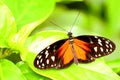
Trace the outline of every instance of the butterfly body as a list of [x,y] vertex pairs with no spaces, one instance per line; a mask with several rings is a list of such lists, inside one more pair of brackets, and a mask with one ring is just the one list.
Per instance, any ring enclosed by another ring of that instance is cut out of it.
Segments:
[[68,66],[74,62],[76,64],[80,63],[78,62],[85,63],[86,63],[94,61],[96,58],[104,56],[109,54],[113,52],[115,48],[115,44],[111,41],[108,39],[103,37],[87,35],[81,36],[73,37],[71,32],[68,32],[68,37],[70,38],[66,39],[60,40],[48,46],[37,55],[34,61],[34,66],[37,68],[41,69],[56,68],[64,68]]

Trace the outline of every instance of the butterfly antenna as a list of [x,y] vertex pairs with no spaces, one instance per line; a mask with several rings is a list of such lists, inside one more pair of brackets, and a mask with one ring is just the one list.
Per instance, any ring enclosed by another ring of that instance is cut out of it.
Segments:
[[80,11],[79,11],[73,23],[69,32],[71,32],[73,28],[73,27],[75,24],[80,14]]
[[59,28],[65,31],[67,31],[65,29],[53,22],[49,20],[49,22],[53,24]]

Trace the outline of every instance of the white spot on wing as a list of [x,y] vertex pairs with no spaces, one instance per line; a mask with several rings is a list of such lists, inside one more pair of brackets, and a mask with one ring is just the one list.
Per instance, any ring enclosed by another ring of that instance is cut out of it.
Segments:
[[109,41],[105,41],[106,44],[109,44]]
[[103,48],[101,46],[100,48],[101,52],[103,52]]
[[97,38],[99,37],[95,36],[93,37]]
[[95,56],[96,57],[97,57],[96,53]]
[[92,57],[89,59],[93,60],[96,58]]
[[109,48],[109,47],[106,43],[106,47]]
[[49,46],[45,49],[49,49],[51,47]]
[[46,50],[45,55],[46,55],[45,58],[47,58],[49,54],[48,51],[49,50]]
[[40,63],[42,63],[43,59],[40,59]]
[[114,50],[110,49],[110,53],[111,52]]
[[40,64],[38,67],[41,68]]
[[61,66],[62,65],[58,64],[57,67],[60,68]]
[[53,67],[53,65],[50,66]]
[[102,43],[100,42],[102,42],[99,38],[98,40],[98,44],[102,46]]
[[102,42],[101,39],[98,39],[98,42]]
[[42,66],[45,66],[44,62],[43,64],[42,62]]
[[106,49],[106,52],[108,52],[108,49]]
[[105,40],[105,38],[101,38],[104,40]]
[[110,48],[112,48],[112,44],[110,44]]
[[51,56],[52,61],[55,61],[55,56]]
[[53,65],[56,66],[56,64]]
[[39,64],[39,60],[37,60],[37,66]]
[[47,58],[46,63],[49,64],[49,59],[48,60]]
[[42,54],[43,52],[44,51],[39,52]]
[[93,44],[93,42],[94,41],[90,40],[90,43]]
[[94,51],[97,52],[97,47],[94,47]]
[[99,45],[103,46],[101,42],[98,42]]
[[40,55],[38,55],[37,58],[39,59],[43,56]]
[[101,54],[98,54],[98,56],[101,56]]
[[56,49],[56,44],[53,48],[53,52],[57,51],[56,50],[55,47]]

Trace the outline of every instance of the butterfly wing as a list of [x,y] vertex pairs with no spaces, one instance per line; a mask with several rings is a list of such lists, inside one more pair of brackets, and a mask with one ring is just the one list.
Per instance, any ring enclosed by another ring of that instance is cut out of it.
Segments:
[[[87,53],[90,55],[95,58],[101,57],[107,55],[111,53],[115,50],[115,44],[110,40],[106,38],[98,36],[94,36],[84,35],[85,36],[80,36],[76,37],[76,38],[85,42],[89,43],[89,46],[91,50],[91,52]],[[88,61],[90,60],[86,61],[86,62],[90,62]]]
[[[36,68],[45,69],[56,67],[57,68],[63,68],[61,67],[65,66],[63,61],[67,61],[62,58],[63,57],[66,59],[68,59],[64,57],[66,57],[66,55],[64,55],[64,51],[65,52],[69,53],[67,51],[66,52],[67,48],[70,48],[68,47],[69,43],[65,41],[67,41],[67,39],[63,39],[65,40],[61,40],[54,43],[50,45],[40,52],[36,57],[34,61],[34,65]],[[72,61],[72,57],[71,60],[67,62],[68,64],[67,65],[71,63]],[[70,54],[67,55],[69,56]],[[58,50],[59,48],[59,52]]]

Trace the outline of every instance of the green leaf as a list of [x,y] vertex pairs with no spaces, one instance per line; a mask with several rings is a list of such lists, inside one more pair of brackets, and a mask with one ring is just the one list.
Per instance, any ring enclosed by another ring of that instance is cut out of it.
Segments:
[[53,79],[60,80],[62,79],[67,80],[97,80],[95,79],[100,80],[119,80],[120,78],[117,74],[112,71],[107,65],[100,60],[99,59],[95,61],[95,62],[87,64],[79,64],[78,66],[74,64],[73,64],[68,68],[67,68],[60,70],[54,69],[46,70],[34,69],[36,72],[42,75],[49,77]]
[[78,66],[74,64],[73,64],[67,68],[63,69],[51,69],[43,70],[37,69],[35,68],[33,63],[35,58],[39,52],[49,45],[53,43],[58,40],[62,39],[67,38],[67,36],[65,32],[59,31],[54,31],[50,30],[52,31],[45,31],[38,33],[37,34],[32,36],[27,39],[25,47],[23,48],[21,52],[22,52],[21,57],[23,60],[23,61],[27,62],[28,65],[36,72],[41,75],[43,75],[52,79],[57,80],[97,80],[95,79],[100,80],[119,80],[120,78],[117,74],[110,69],[101,59],[98,59],[94,62],[86,64],[79,64]]
[[[9,41],[9,44],[13,46],[10,47],[13,49],[17,49],[17,50],[21,49],[21,47],[24,43],[26,39],[36,27],[48,18],[48,17],[52,12],[54,8],[55,2],[54,0],[45,0],[47,1],[41,0],[26,0],[28,1],[20,0],[2,0],[6,3],[13,13],[15,17],[17,24],[18,29],[19,29],[17,34]],[[14,5],[13,3],[14,1]]]
[[21,61],[22,62],[19,62],[16,64],[21,70],[24,75],[27,79],[28,80],[50,80],[50,79],[42,76],[36,73],[32,70],[31,70],[27,64]]
[[11,12],[7,6],[3,3],[0,1],[0,47],[8,47],[8,43],[7,43],[12,36],[16,33],[16,27],[15,20]]
[[20,28],[27,24],[29,24],[33,22],[41,19],[46,16],[48,17],[48,15],[50,15],[54,8],[55,4],[55,0],[2,0],[3,2],[7,4],[7,5],[11,10],[15,17],[17,24],[18,30],[22,29]]
[[120,71],[120,58],[116,59],[118,58],[115,59],[110,61],[107,61],[107,63],[109,66],[110,67],[117,73]]
[[37,25],[40,25],[38,24],[42,23],[43,19],[44,21],[46,17],[42,19],[41,19],[38,21],[36,21],[32,23],[28,24],[21,28],[23,29],[19,30],[19,32],[15,35],[14,35],[12,39],[11,37],[11,41],[10,39],[9,43],[11,46],[12,44],[11,48],[13,49],[20,50],[24,43],[26,39],[34,29],[35,27],[36,29]]
[[19,68],[10,61],[6,60],[7,59],[3,59],[1,60],[0,61],[0,80],[26,80],[26,79],[22,73],[21,72]]

